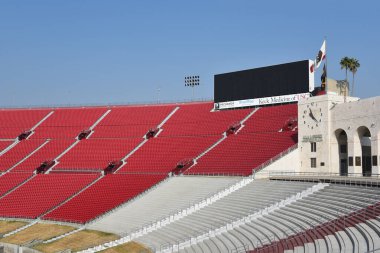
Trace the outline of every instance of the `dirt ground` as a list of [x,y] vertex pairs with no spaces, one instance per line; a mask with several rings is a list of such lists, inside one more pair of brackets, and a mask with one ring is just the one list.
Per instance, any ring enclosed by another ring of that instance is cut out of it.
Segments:
[[76,233],[70,235],[59,240],[50,243],[44,244],[42,243],[34,246],[34,249],[38,250],[42,252],[51,253],[65,250],[70,249],[75,252],[81,250],[107,242],[114,240],[119,238],[119,236],[112,234],[98,231],[90,230],[83,230]]
[[75,229],[75,228],[67,226],[63,226],[54,224],[47,224],[39,223],[8,237],[0,239],[0,241],[13,244],[22,245],[26,243],[30,242],[34,240],[46,240],[59,235],[66,233]]
[[101,253],[151,253],[151,251],[146,248],[142,245],[138,243],[134,242],[130,242],[125,244],[123,244],[112,248],[106,249],[108,250],[101,251]]
[[5,234],[12,231],[16,230],[16,229],[26,225],[27,224],[29,223],[25,222],[17,221],[12,221],[0,220],[0,234]]

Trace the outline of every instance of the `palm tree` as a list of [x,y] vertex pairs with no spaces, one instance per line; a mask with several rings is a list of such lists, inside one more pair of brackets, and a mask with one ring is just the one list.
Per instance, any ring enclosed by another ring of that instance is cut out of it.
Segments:
[[341,69],[345,69],[346,78],[345,79],[347,82],[347,74],[350,64],[350,58],[346,56],[347,57],[342,58],[340,62]]
[[349,65],[349,69],[351,73],[352,71],[352,79],[353,77],[352,84],[352,95],[354,95],[354,83],[355,79],[354,78],[357,71],[360,66],[359,60],[358,60],[354,58],[350,58]]

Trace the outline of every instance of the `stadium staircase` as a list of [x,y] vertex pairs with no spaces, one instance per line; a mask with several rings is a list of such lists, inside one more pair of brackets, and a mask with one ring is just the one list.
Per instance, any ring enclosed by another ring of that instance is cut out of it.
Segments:
[[32,133],[34,132],[36,128],[45,122],[54,112],[55,111],[52,111],[50,112],[35,125],[29,130],[33,132]]
[[95,127],[108,115],[111,111],[110,109],[108,110],[102,115],[97,119],[93,125],[89,127],[89,130],[92,130],[90,131],[94,130]]
[[156,127],[160,129],[161,129],[168,120],[178,111],[180,107],[179,108],[178,106],[174,108],[173,111],[171,111],[169,115]]
[[260,108],[259,107],[254,109],[253,108],[252,112],[249,113],[245,118],[240,121],[241,125],[241,127],[237,130],[236,134],[240,131],[245,127],[245,122],[251,118]]

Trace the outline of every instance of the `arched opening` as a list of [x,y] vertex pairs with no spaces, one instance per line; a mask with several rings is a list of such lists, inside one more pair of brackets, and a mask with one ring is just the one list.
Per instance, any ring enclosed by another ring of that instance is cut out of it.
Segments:
[[348,174],[348,164],[347,139],[347,135],[345,131],[341,129],[339,129],[335,131],[336,138],[337,138],[339,158],[339,172],[341,176],[347,176]]
[[365,176],[371,176],[372,172],[371,150],[371,134],[368,128],[364,126],[358,128],[357,132],[360,140],[361,152],[361,157],[362,175]]

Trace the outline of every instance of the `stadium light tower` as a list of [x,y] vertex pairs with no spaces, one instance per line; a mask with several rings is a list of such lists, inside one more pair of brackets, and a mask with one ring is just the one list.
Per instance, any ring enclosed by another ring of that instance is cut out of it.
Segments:
[[192,100],[194,100],[194,89],[197,85],[198,87],[200,83],[200,78],[197,74],[197,76],[185,76],[185,86],[190,87],[192,87]]

